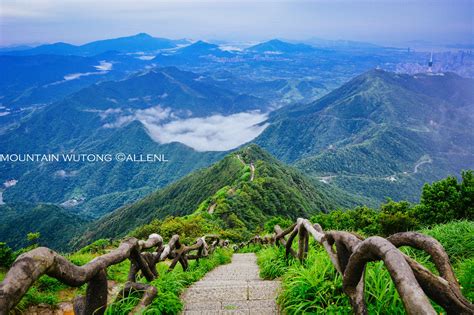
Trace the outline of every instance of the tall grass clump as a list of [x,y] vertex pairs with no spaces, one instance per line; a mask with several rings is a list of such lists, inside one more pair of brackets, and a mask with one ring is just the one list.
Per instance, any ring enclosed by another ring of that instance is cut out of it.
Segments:
[[462,289],[463,294],[471,303],[474,302],[474,257],[458,263],[456,270],[457,271],[457,275],[459,279],[459,283]]
[[248,245],[238,249],[237,253],[256,253],[263,249],[263,248],[267,248],[266,247],[260,244],[250,244]]
[[[288,315],[297,314],[353,314],[349,299],[343,290],[341,275],[334,268],[329,257],[323,248],[317,244],[312,243],[306,259],[301,263],[293,258],[285,259],[285,250],[281,247],[274,247],[261,250],[257,255],[262,277],[269,279],[280,278],[282,282],[282,287],[277,300],[282,310]],[[367,263],[365,275],[365,297],[369,314],[407,314],[391,277],[382,261]],[[461,285],[471,280],[471,284],[464,285],[463,290],[472,290],[472,275],[474,270],[474,260],[470,264],[464,261],[463,268],[464,272],[459,272]],[[405,252],[427,267],[433,268],[433,264],[429,261],[429,257],[418,251],[406,249]],[[439,313],[444,312],[438,305],[432,304]]]
[[271,280],[280,277],[287,272],[288,266],[294,263],[295,261],[292,257],[288,258],[288,261],[285,257],[285,248],[281,247],[272,246],[272,247],[265,248],[257,252],[257,263],[260,269],[260,276],[264,279]]
[[443,246],[452,261],[457,261],[469,258],[474,257],[474,221],[469,221],[466,220],[462,221],[454,221],[449,223],[436,225],[429,229],[422,230],[421,233],[429,235],[438,240]]
[[312,250],[308,254],[308,259],[302,264],[296,262],[289,266],[287,271],[282,278],[282,289],[278,297],[278,302],[281,308],[288,314],[351,314],[351,309],[350,304],[342,289],[342,279],[331,264],[330,260],[325,252]]

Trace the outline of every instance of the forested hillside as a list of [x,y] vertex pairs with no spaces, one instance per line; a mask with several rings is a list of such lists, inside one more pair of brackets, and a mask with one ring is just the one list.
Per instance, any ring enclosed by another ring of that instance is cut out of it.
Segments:
[[474,104],[474,81],[451,73],[406,75],[377,70],[372,70],[359,76],[313,103],[286,107],[273,113],[270,119],[270,126],[254,141],[283,161],[295,164],[297,168],[327,184],[333,184],[350,192],[370,197],[380,202],[387,198],[417,200],[419,190],[423,184],[472,167],[474,144],[472,135]]
[[251,145],[228,155],[222,160],[208,168],[195,172],[133,204],[120,208],[91,224],[81,237],[81,246],[97,238],[112,237],[119,237],[141,225],[150,223],[154,219],[163,219],[168,216],[199,215],[214,223],[223,230],[236,229],[246,234],[258,227],[268,218],[275,215],[281,215],[293,218],[310,215],[321,211],[326,212],[342,206],[349,206],[364,201],[341,191],[329,188],[320,183],[313,182],[295,169],[283,164],[255,145]]

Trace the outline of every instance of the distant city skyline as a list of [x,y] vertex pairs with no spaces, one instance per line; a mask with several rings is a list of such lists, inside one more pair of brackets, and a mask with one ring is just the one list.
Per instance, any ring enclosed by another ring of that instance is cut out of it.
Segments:
[[251,1],[245,0],[195,1],[109,0],[98,1],[86,0],[1,0],[0,5],[0,46],[62,42],[81,44],[96,40],[126,36],[144,32],[156,37],[238,41],[261,41],[275,38],[297,40],[304,40],[314,37],[335,40],[355,40],[385,45],[406,44],[413,40],[442,44],[474,44],[473,6],[474,0],[449,1],[445,0],[381,0],[377,1],[321,0],[308,1],[296,0],[273,1],[269,0]]

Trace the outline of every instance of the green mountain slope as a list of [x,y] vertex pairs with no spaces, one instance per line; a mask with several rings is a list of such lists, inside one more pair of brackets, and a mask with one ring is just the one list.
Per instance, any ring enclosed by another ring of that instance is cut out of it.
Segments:
[[39,232],[41,237],[37,241],[41,245],[48,246],[57,250],[69,250],[68,245],[70,239],[80,231],[87,222],[87,221],[57,206],[44,204],[36,205],[21,203],[16,204],[4,205],[0,205],[0,212],[2,219],[0,222],[0,242],[5,242],[12,248],[16,249],[28,246],[27,234]]
[[284,161],[293,163],[300,169],[326,183],[330,182],[353,193],[366,195],[380,201],[388,197],[397,199],[406,198],[416,201],[421,185],[427,181],[432,181],[474,166],[474,138],[472,132],[474,125],[474,80],[462,78],[450,73],[439,75],[420,74],[415,76],[401,75],[378,70],[372,70],[358,77],[313,103],[286,108],[275,112],[270,120],[272,124],[254,141]]
[[19,180],[17,185],[6,190],[4,196],[6,202],[54,203],[59,204],[75,198],[96,204],[93,199],[107,194],[122,193],[107,206],[94,210],[90,205],[84,205],[88,213],[98,216],[132,200],[127,192],[142,189],[138,197],[168,184],[195,169],[206,166],[220,158],[222,153],[201,153],[179,143],[160,144],[153,140],[144,124],[163,123],[176,119],[211,115],[216,113],[227,114],[256,109],[266,104],[253,96],[243,95],[198,80],[199,75],[174,68],[164,68],[133,75],[126,80],[106,82],[85,88],[62,101],[45,107],[24,121],[18,126],[4,132],[0,138],[2,153],[28,154],[34,153],[114,154],[122,152],[128,154],[164,154],[169,163],[62,163],[0,163],[0,183],[13,179]]
[[344,193],[338,194],[338,198],[332,197],[336,192],[328,189],[319,183],[315,184],[299,172],[281,163],[257,146],[251,145],[228,155],[220,161],[208,168],[197,171],[133,204],[120,208],[92,223],[79,240],[81,245],[98,238],[122,236],[139,226],[149,223],[154,219],[162,219],[168,216],[180,216],[192,214],[204,214],[209,220],[217,222],[224,228],[242,227],[248,229],[253,229],[261,224],[270,216],[281,215],[293,218],[310,215],[322,211],[327,211],[339,206],[355,205],[355,199]]
[[37,167],[33,164],[26,163],[22,166],[28,169],[19,177],[12,176],[12,171],[3,174],[20,179],[16,185],[5,190],[4,197],[6,202],[17,201],[62,203],[75,199],[82,199],[81,203],[73,207],[70,211],[81,212],[92,217],[97,217],[109,212],[125,204],[139,199],[159,187],[163,187],[194,170],[208,165],[218,159],[224,153],[201,153],[179,143],[173,143],[162,145],[155,142],[150,138],[142,124],[138,122],[133,122],[116,132],[104,130],[90,136],[85,141],[74,148],[75,152],[101,154],[107,153],[114,154],[121,152],[128,154],[164,154],[168,162],[139,163],[131,162],[79,162],[75,163],[61,162],[43,163]]

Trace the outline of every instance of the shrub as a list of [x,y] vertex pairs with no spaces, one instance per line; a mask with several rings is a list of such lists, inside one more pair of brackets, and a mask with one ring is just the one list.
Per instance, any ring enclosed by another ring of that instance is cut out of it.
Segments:
[[418,226],[417,221],[412,214],[411,207],[410,203],[405,201],[397,202],[390,200],[381,206],[381,210],[378,216],[378,223],[380,227],[380,234],[386,236],[400,232],[408,231],[413,230]]
[[430,225],[440,223],[446,223],[453,220],[465,219],[470,220],[474,220],[474,175],[472,170],[462,172],[462,180],[460,184],[455,177],[451,176],[431,184],[425,184],[422,191],[421,201],[415,212],[418,219],[423,225]]
[[100,239],[96,241],[89,245],[84,247],[77,252],[81,254],[84,253],[91,253],[104,254],[107,246],[111,245],[111,240],[109,239]]
[[14,259],[14,254],[12,249],[5,243],[4,242],[0,242],[0,267],[3,267],[8,268],[13,262],[15,258]]
[[278,216],[274,216],[276,217],[273,217],[264,224],[264,228],[265,232],[270,233],[274,233],[274,225],[278,225],[284,230],[289,227],[294,223],[292,219],[287,217]]

